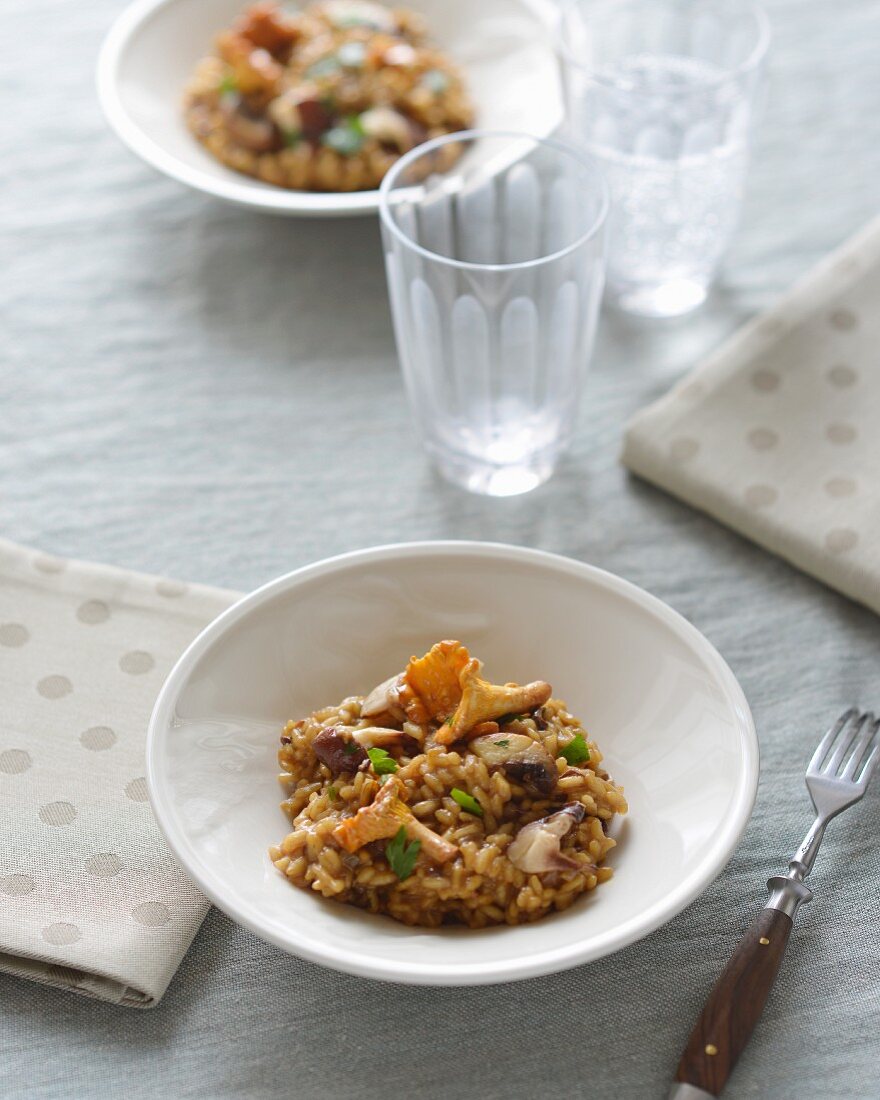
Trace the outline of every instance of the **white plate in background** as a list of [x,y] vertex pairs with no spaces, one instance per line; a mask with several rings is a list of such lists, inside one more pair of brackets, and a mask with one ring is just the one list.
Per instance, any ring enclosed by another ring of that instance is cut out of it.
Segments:
[[[204,193],[263,212],[300,216],[338,216],[374,213],[378,207],[378,191],[327,193],[286,190],[235,172],[214,159],[187,130],[182,113],[183,90],[199,60],[211,52],[213,40],[248,5],[246,0],[136,0],[116,21],[103,44],[98,63],[97,80],[99,99],[110,125],[130,149],[161,172]],[[475,105],[477,128],[500,130],[516,130],[545,138],[558,128],[563,112],[557,67],[550,42],[554,6],[550,0],[412,0],[405,6],[425,16],[432,40],[462,68]]]
[[[643,937],[684,909],[722,870],[749,819],[758,781],[758,747],[749,707],[730,669],[700,633],[666,605],[628,582],[579,562],[532,550],[490,543],[438,542],[381,547],[333,558],[282,577],[241,600],[202,632],[174,667],[156,703],[147,738],[147,781],[156,818],[178,860],[201,890],[232,918],[286,951],[340,970],[368,977],[426,985],[482,984],[536,976],[599,958]],[[610,854],[615,876],[568,908],[529,925],[478,930],[413,928],[295,888],[273,867],[266,850],[289,832],[277,779],[279,735],[286,720],[372,688],[442,638],[458,638],[486,663],[487,676],[497,682],[547,679],[597,740],[610,773],[624,787],[631,811],[618,826],[619,846]]]

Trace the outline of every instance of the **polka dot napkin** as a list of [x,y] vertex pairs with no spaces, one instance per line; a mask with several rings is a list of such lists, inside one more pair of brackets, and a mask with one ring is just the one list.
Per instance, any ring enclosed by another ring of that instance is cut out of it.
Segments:
[[808,274],[775,309],[747,325],[664,398],[635,417],[626,433],[623,462],[634,472],[701,509],[852,598],[880,613],[880,218]]
[[150,1007],[159,1001],[209,907],[172,859],[151,815],[144,775],[145,732],[153,703],[165,676],[181,652],[203,626],[233,601],[232,594],[93,565],[63,560],[0,541],[0,688],[3,704],[0,720],[0,970],[124,1005]]

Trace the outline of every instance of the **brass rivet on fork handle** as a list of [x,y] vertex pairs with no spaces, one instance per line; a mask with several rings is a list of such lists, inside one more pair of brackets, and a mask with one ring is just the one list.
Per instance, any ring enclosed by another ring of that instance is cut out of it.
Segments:
[[829,820],[863,798],[880,758],[879,721],[872,712],[862,713],[853,708],[845,712],[823,738],[808,765],[805,779],[816,813],[815,821],[791,861],[785,874],[768,879],[769,899],[748,930],[709,995],[680,1060],[668,1100],[710,1100],[720,1094],[759,1019],[781,963],[798,907],[814,895],[804,883],[813,866]]

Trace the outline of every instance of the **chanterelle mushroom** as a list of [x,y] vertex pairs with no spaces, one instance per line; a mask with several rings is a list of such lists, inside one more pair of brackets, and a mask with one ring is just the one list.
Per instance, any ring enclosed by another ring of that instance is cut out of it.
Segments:
[[404,790],[403,783],[396,777],[392,776],[387,779],[372,803],[361,808],[353,817],[343,820],[333,831],[332,835],[345,850],[353,853],[371,841],[394,836],[403,825],[409,839],[421,841],[421,851],[433,862],[442,864],[455,857],[459,851],[456,846],[446,841],[416,819],[400,797]]
[[566,805],[560,811],[531,823],[522,828],[508,848],[506,854],[515,867],[527,873],[538,874],[555,871],[565,871],[580,868],[580,863],[560,851],[560,842],[574,826],[582,821],[586,813],[582,804],[573,802]]
[[418,724],[423,724],[433,719],[445,719],[454,712],[462,697],[462,686],[460,678],[470,659],[468,650],[459,641],[445,640],[437,643],[421,658],[411,658],[403,675],[400,691],[400,700],[410,719]]
[[477,737],[470,741],[469,748],[489,765],[501,767],[510,778],[519,783],[529,792],[543,798],[548,797],[555,788],[558,780],[558,772],[555,761],[537,741],[525,735],[505,731]]
[[436,736],[439,744],[450,744],[467,736],[480,723],[499,718],[505,715],[528,712],[545,703],[551,697],[552,687],[544,681],[537,681],[522,686],[514,685],[494,685],[480,678],[481,662],[471,658],[461,671],[459,681],[462,692],[461,699],[449,723],[441,727]]

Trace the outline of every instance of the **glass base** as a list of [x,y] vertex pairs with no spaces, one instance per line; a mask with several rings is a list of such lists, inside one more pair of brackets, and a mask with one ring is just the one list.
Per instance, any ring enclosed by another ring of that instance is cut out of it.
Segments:
[[441,475],[453,484],[474,494],[496,497],[508,497],[524,494],[536,488],[548,480],[555,468],[555,462],[541,456],[515,464],[501,466],[439,452],[432,449],[432,457]]
[[619,286],[609,285],[607,295],[609,300],[616,308],[635,315],[658,318],[679,316],[698,308],[706,300],[708,287],[697,280],[682,278],[656,284]]

